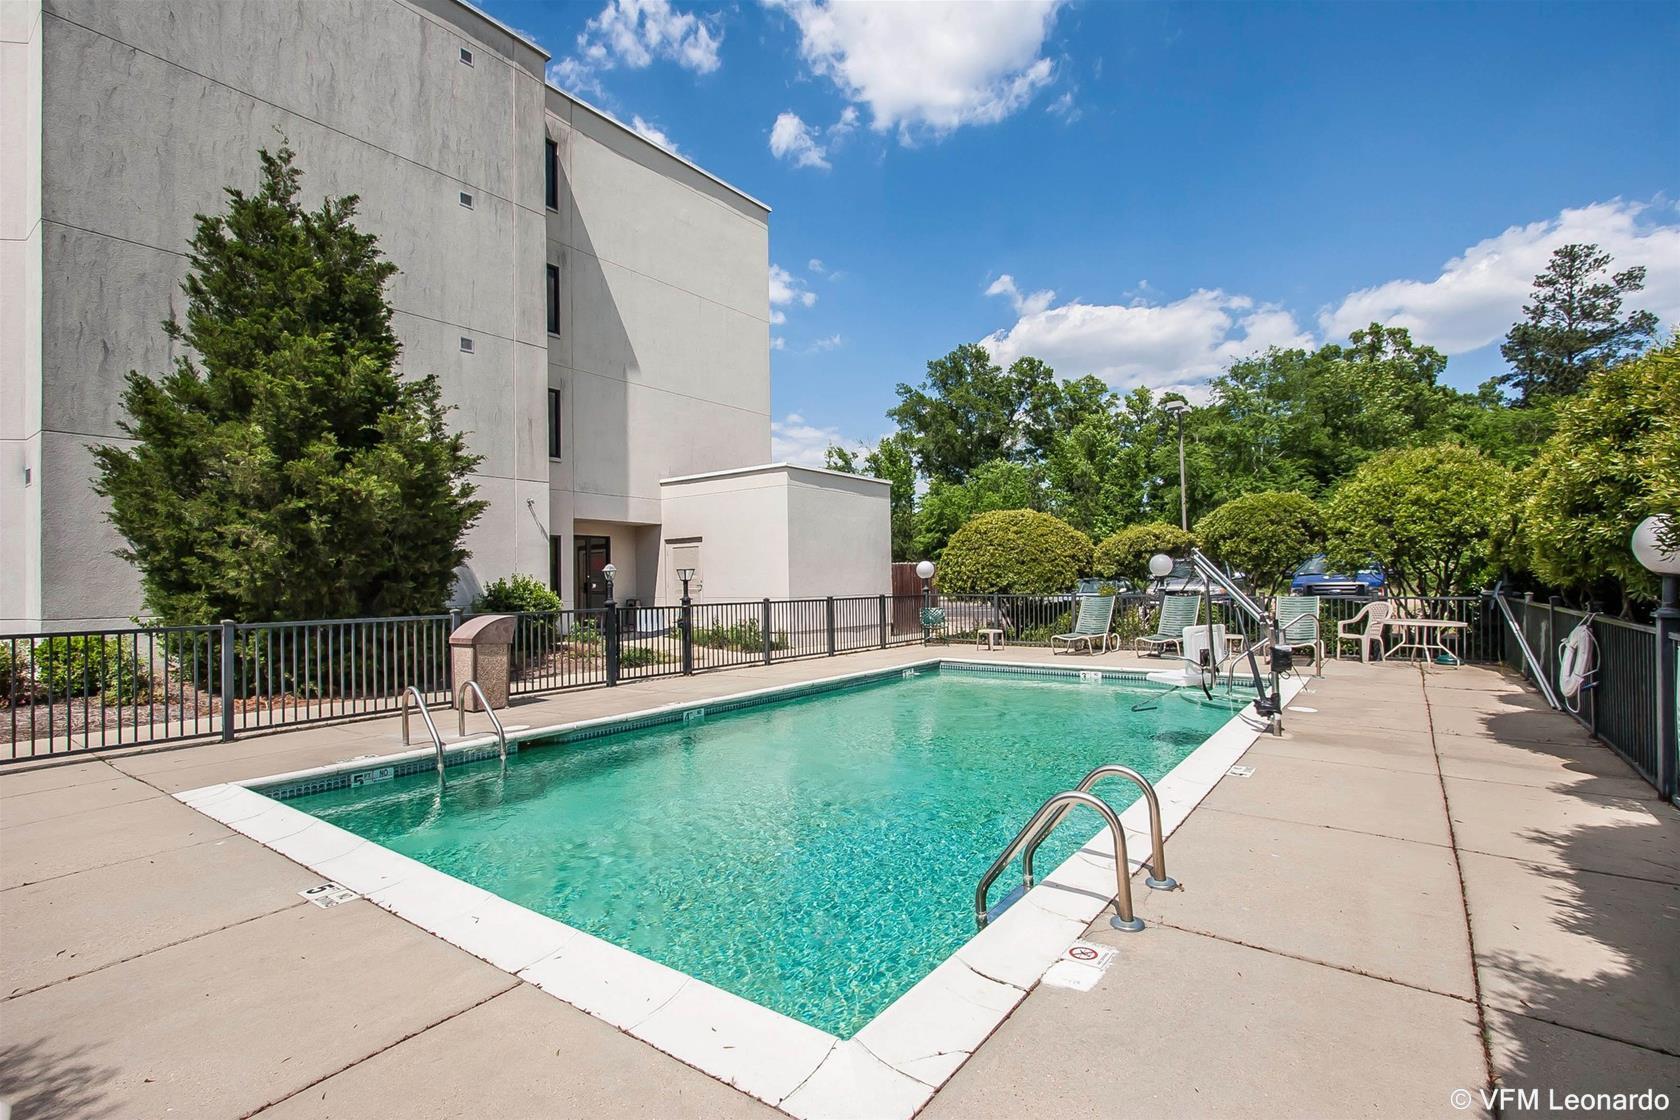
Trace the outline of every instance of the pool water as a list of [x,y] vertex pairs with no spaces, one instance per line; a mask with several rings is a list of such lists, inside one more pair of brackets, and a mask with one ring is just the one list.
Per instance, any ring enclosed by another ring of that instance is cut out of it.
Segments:
[[[528,742],[502,767],[494,761],[451,768],[443,789],[434,773],[298,798],[293,806],[479,887],[840,1037],[849,1037],[973,936],[972,893],[981,874],[1042,801],[1102,763],[1122,763],[1158,780],[1231,716],[1233,708],[1140,684],[924,671],[917,675],[553,747]],[[1037,864],[1048,872],[1102,826],[1095,812],[1081,807],[1045,845]],[[1126,782],[1098,788],[1118,811],[1137,796]],[[1007,871],[993,891],[994,901],[1019,878]]]

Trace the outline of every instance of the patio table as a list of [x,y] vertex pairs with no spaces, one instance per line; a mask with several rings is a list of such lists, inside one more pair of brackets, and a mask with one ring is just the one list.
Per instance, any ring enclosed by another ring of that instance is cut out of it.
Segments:
[[1468,624],[1464,621],[1433,619],[1390,617],[1386,622],[1386,628],[1399,632],[1397,639],[1383,649],[1385,658],[1408,649],[1431,660],[1437,653],[1446,654],[1457,662],[1462,658],[1445,644],[1446,637],[1456,631],[1467,630]]

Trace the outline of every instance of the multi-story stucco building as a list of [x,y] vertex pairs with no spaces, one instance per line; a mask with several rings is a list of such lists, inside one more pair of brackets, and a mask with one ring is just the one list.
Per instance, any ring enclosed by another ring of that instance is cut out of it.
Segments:
[[257,149],[285,140],[297,151],[308,205],[327,195],[360,194],[360,220],[401,270],[389,287],[406,373],[438,375],[455,424],[483,458],[475,482],[491,507],[472,532],[458,596],[511,571],[547,576],[569,605],[598,603],[604,589],[594,573],[611,558],[620,599],[671,599],[673,558],[699,568],[705,598],[874,593],[886,589],[889,559],[886,485],[874,481],[770,465],[768,207],[548,84],[545,52],[458,0],[0,0],[0,631],[117,624],[140,610],[137,578],[91,484],[90,444],[120,442],[120,395],[126,371],[164,372],[176,355],[159,322],[178,312],[194,213],[219,211],[224,186],[254,187]]

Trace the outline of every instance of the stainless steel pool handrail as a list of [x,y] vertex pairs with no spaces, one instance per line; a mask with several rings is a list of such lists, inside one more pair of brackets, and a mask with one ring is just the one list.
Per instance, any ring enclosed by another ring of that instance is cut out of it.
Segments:
[[[1088,793],[1100,781],[1108,777],[1124,777],[1139,787],[1148,809],[1152,846],[1150,873],[1145,879],[1146,886],[1158,890],[1173,890],[1179,884],[1166,873],[1162,818],[1159,801],[1153,786],[1143,775],[1132,768],[1116,764],[1094,767],[1075,788],[1075,792]],[[1061,809],[1047,822],[1023,855],[1023,887],[1030,890],[1034,886],[1033,855],[1037,847],[1071,810],[1071,805]]]
[[458,714],[458,734],[464,738],[466,734],[466,720],[465,697],[469,688],[474,692],[493,725],[499,746],[500,760],[505,764],[507,756],[507,741],[503,726],[491,706],[483,690],[475,679],[469,679],[462,684],[456,693],[455,704]]
[[1040,829],[1057,811],[1075,804],[1083,804],[1097,811],[1108,825],[1114,842],[1116,861],[1115,917],[1109,920],[1113,928],[1126,931],[1141,931],[1145,924],[1134,915],[1130,890],[1130,876],[1124,830],[1112,808],[1099,798],[1087,792],[1070,790],[1054,795],[1045,801],[980,880],[975,893],[975,916],[978,928],[985,928],[989,920],[986,903],[987,891],[1019,850],[1025,849],[1027,860],[1042,840]]
[[435,748],[436,760],[436,768],[440,778],[444,775],[445,761],[443,741],[428,710],[423,696],[416,686],[410,685],[405,690],[402,701],[401,718],[402,735],[404,745],[410,745],[410,728],[409,717],[411,696],[417,706]]

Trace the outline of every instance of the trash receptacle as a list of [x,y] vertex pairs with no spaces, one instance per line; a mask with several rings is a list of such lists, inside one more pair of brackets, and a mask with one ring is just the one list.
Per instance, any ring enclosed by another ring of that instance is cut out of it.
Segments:
[[[461,687],[469,680],[477,681],[492,709],[508,706],[511,650],[517,617],[510,615],[482,615],[465,622],[450,634],[451,678],[458,696]],[[477,697],[469,691],[464,699],[465,711],[482,711]]]

